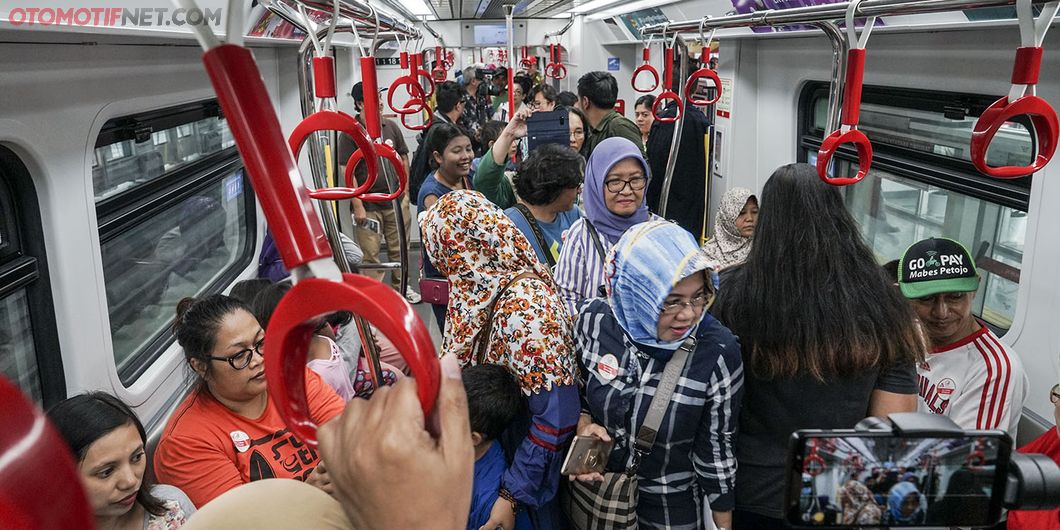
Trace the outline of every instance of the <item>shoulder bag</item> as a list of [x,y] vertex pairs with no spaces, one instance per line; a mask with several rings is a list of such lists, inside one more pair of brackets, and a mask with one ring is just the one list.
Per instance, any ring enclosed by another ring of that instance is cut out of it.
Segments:
[[513,285],[519,281],[526,278],[536,278],[541,279],[533,272],[524,272],[512,278],[498,293],[489,304],[487,311],[487,318],[485,323],[473,340],[472,345],[472,350],[474,354],[476,364],[480,365],[484,364],[486,352],[488,348],[489,340],[492,333],[493,323],[496,307],[500,300]]
[[550,268],[555,267],[556,262],[544,236],[541,231],[537,221],[528,207],[520,203],[516,203],[515,207],[527,221],[536,239],[544,254],[547,263]]

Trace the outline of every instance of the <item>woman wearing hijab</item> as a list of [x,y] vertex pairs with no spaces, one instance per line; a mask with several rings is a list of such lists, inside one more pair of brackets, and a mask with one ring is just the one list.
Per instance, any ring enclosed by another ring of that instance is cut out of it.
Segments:
[[914,483],[902,481],[893,486],[890,490],[888,496],[888,510],[885,524],[924,524],[926,500]]
[[704,246],[704,250],[709,258],[718,263],[722,269],[741,264],[746,260],[751,248],[759,207],[757,198],[749,189],[738,187],[727,191],[724,195],[715,218],[714,235]]
[[[606,266],[608,299],[590,300],[578,315],[575,327],[587,409],[579,421],[578,434],[616,440],[606,471],[625,471],[633,464],[632,444],[657,391],[665,367],[680,347],[689,352],[650,452],[639,458],[637,519],[640,528],[705,528],[700,503],[705,496],[718,528],[731,528],[736,464],[732,438],[739,412],[743,373],[738,339],[706,311],[715,294],[708,275],[714,264],[707,259],[691,234],[671,222],[653,221],[634,226],[623,235],[609,255]],[[576,480],[601,480],[598,474],[577,476]]]
[[649,177],[649,169],[639,147],[627,139],[614,137],[602,141],[593,151],[587,162],[583,195],[584,205],[584,217],[573,224],[567,232],[556,268],[556,282],[561,296],[571,315],[577,315],[579,303],[588,298],[599,297],[603,281],[604,257],[626,230],[636,224],[659,218],[649,212],[644,199]]
[[858,526],[863,525],[880,524],[882,516],[881,509],[875,502],[872,492],[863,484],[856,480],[849,480],[839,492],[839,498],[842,510],[841,524],[849,524]]
[[478,192],[457,191],[441,196],[436,204],[424,214],[420,225],[425,248],[436,268],[447,278],[451,286],[442,351],[457,356],[463,365],[496,364],[504,366],[517,377],[528,406],[529,417],[518,420],[501,438],[512,463],[502,479],[500,494],[485,528],[514,528],[514,508],[528,507],[535,529],[563,528],[562,516],[554,503],[563,456],[559,449],[574,435],[580,404],[574,377],[574,349],[570,319],[556,291],[548,266],[540,262],[525,236],[503,212]]

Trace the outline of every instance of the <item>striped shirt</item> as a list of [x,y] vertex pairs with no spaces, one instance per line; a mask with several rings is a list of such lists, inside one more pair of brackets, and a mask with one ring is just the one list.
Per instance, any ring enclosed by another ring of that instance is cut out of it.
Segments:
[[[639,500],[637,510],[640,528],[697,529],[705,527],[701,515],[701,501],[704,497],[714,512],[733,510],[736,463],[733,444],[742,393],[743,371],[739,342],[733,334],[708,314],[697,329],[697,349],[689,356],[670,401],[651,452],[641,461],[638,472]],[[607,466],[608,471],[624,471],[632,462],[631,446],[658,386],[666,363],[651,357],[623,333],[606,301],[595,299],[585,304],[576,321],[575,332],[580,352],[580,374],[585,391],[585,404],[594,422],[605,427],[616,443]]]
[[[555,270],[555,282],[559,289],[560,296],[573,317],[577,315],[579,305],[583,300],[599,297],[599,287],[604,284],[603,264],[605,260],[596,249],[585,218],[581,218],[572,224],[565,234],[561,251]],[[604,233],[598,233],[601,245],[607,254],[618,240],[612,241]],[[662,220],[662,218],[654,214],[650,214],[648,221]]]
[[1018,355],[1007,346],[984,324],[980,323],[982,329],[955,343],[934,349],[918,367],[919,411],[946,415],[964,429],[999,429],[1007,431],[1014,439],[1026,396],[1027,378]]

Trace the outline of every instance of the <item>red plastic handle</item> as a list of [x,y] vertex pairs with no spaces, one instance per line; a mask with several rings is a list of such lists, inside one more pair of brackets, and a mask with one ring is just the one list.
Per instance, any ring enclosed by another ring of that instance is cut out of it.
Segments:
[[[816,164],[819,177],[825,182],[839,186],[849,185],[860,181],[868,174],[872,161],[872,145],[868,138],[860,130],[852,129],[844,133],[838,130],[826,137],[819,150]],[[846,177],[832,178],[827,175],[828,165],[839,146],[846,143],[850,143],[856,146],[859,162],[859,170],[855,177]]]
[[317,98],[336,98],[336,88],[334,58],[327,56],[325,57],[314,57],[312,61],[313,65],[314,87],[314,91]]
[[[1001,98],[988,107],[980,116],[972,131],[970,146],[970,158],[974,166],[982,173],[995,178],[1006,179],[1023,177],[1041,170],[1049,163],[1057,148],[1060,126],[1055,110],[1042,98],[1030,95],[1021,97],[1010,103],[1007,97]],[[1032,164],[1025,166],[1004,166],[994,167],[987,164],[986,156],[990,145],[997,132],[1015,116],[1028,115],[1033,125],[1037,140],[1038,152]]]
[[[361,126],[351,115],[336,111],[325,110],[316,112],[303,120],[292,133],[289,139],[290,148],[293,153],[297,153],[312,134],[319,131],[337,131],[349,135],[360,150],[375,155],[375,145]],[[315,190],[309,194],[312,198],[319,199],[331,198],[335,193],[355,196],[367,192],[375,182],[378,171],[377,157],[373,156],[366,161],[368,171],[366,181],[356,188],[327,188]],[[334,192],[329,197],[328,192]]]
[[644,63],[646,64],[650,62],[650,48],[646,46],[643,50],[642,52],[642,56],[643,62]]
[[444,68],[440,66],[436,66],[431,72],[431,78],[433,82],[437,83],[444,82],[447,76],[447,72]]
[[409,114],[413,114],[420,111],[422,108],[411,107],[407,102],[405,106],[399,107],[394,104],[394,94],[398,92],[397,88],[404,85],[413,96],[412,101],[418,101],[422,104],[427,98],[422,86],[411,76],[405,75],[397,78],[391,85],[388,91],[387,98],[388,105],[392,111],[402,115]]
[[[404,127],[409,130],[425,130],[430,127],[430,126],[433,121],[433,113],[430,107],[423,100],[417,99],[411,99],[406,104],[406,109],[411,108],[417,108],[416,112],[402,113],[401,116],[401,122]],[[427,118],[421,125],[409,124],[406,119],[417,112],[421,112],[424,111],[427,113]]]
[[[631,81],[632,88],[637,92],[648,93],[655,91],[659,87],[660,79],[658,72],[654,67],[649,64],[642,64],[635,69]],[[650,87],[644,88],[639,88],[637,85],[637,80],[644,71],[650,74],[652,79],[652,83]]]
[[364,105],[364,109],[362,113],[365,119],[366,128],[370,138],[377,139],[381,137],[381,126],[379,106],[379,91],[374,57],[368,56],[360,58]]
[[405,69],[409,68],[409,53],[406,51],[402,51],[400,54],[400,68]]
[[[397,199],[406,189],[408,177],[404,164],[395,150],[388,145],[376,142],[375,151],[378,156],[389,161],[397,173],[399,183],[397,189],[389,194],[379,193],[367,193],[356,197],[363,201],[374,202],[385,202]],[[348,184],[352,182],[355,167],[365,158],[362,150],[356,150],[347,161],[345,172],[345,177]]]
[[827,470],[827,466],[823,458],[816,454],[811,454],[806,457],[803,466],[803,472],[813,477],[815,477],[823,473]]
[[664,67],[662,83],[664,91],[670,91],[673,89],[672,82],[672,67],[674,56],[674,49],[670,47],[666,47],[664,50]]
[[212,48],[202,56],[204,64],[225,115],[255,192],[258,197],[285,266],[290,270],[315,260],[331,257],[332,253],[308,192],[296,167],[295,159],[284,137],[260,72],[249,50],[239,46],[227,44]]
[[[666,123],[676,122],[683,115],[683,105],[679,95],[671,90],[667,89],[660,93],[652,107],[652,113],[655,120]],[[662,108],[662,104],[669,100],[675,101],[677,104],[677,111],[673,117],[660,117],[659,113]]]
[[564,80],[567,76],[567,70],[565,66],[561,63],[557,63],[553,65],[553,69],[552,71],[553,75],[552,77],[557,80]]
[[536,57],[527,56],[521,60],[521,64],[523,68],[528,70],[537,63]]
[[[684,92],[687,103],[698,106],[706,106],[714,104],[721,99],[722,91],[722,86],[720,77],[716,72],[708,68],[701,68],[692,73],[692,74],[686,82]],[[702,78],[707,78],[713,81],[715,88],[715,96],[711,99],[697,99],[694,93],[697,82]]]
[[268,387],[281,416],[293,433],[312,446],[317,446],[316,424],[310,416],[305,389],[306,355],[315,326],[313,319],[336,311],[350,311],[363,317],[393,343],[408,364],[416,381],[418,396],[424,413],[429,414],[434,407],[440,386],[440,368],[437,355],[426,327],[403,297],[388,286],[359,275],[344,274],[342,283],[322,279],[310,278],[298,282],[280,302],[270,320],[265,340],[265,369]]
[[844,91],[844,97],[840,123],[853,126],[858,124],[860,111],[866,52],[864,48],[848,49],[846,80]]

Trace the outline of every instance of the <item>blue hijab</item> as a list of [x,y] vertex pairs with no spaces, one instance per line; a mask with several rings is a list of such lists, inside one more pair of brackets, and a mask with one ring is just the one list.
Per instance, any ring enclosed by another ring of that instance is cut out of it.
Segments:
[[[650,215],[644,199],[636,211],[628,217],[617,215],[607,209],[604,197],[604,182],[609,171],[621,161],[632,158],[642,165],[645,177],[650,179],[649,169],[639,147],[629,140],[621,137],[612,137],[604,140],[594,148],[587,162],[583,197],[586,217],[598,231],[606,236],[608,240],[615,241],[628,229],[634,225],[648,220]],[[647,185],[644,190],[646,196]]]
[[[888,494],[888,510],[890,513],[890,521],[896,523],[922,523],[924,518],[924,498],[914,483],[902,481],[896,484],[891,488]],[[918,500],[918,507],[914,512],[907,516],[902,514],[902,505],[905,498],[914,492],[917,496]]]
[[695,273],[713,268],[713,264],[707,257],[691,234],[674,223],[663,221],[650,221],[633,226],[627,230],[609,254],[604,271],[609,301],[617,321],[629,337],[637,343],[656,349],[665,350],[667,359],[688,336],[695,332],[706,311],[684,336],[669,342],[661,342],[656,335],[664,301],[678,282]]

